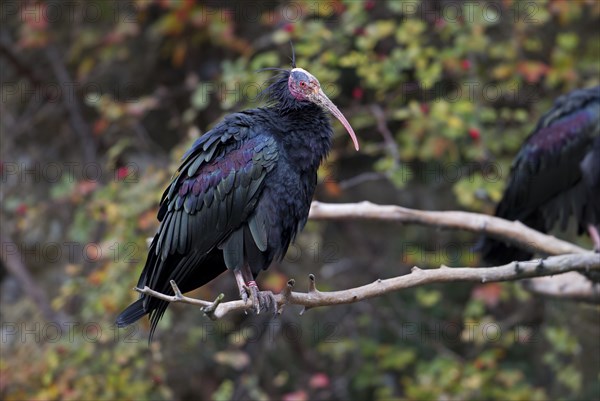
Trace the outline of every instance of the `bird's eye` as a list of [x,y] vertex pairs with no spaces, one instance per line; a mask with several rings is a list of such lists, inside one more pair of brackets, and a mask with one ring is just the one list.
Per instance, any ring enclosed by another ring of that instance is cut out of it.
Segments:
[[303,89],[306,85],[307,84],[303,81],[302,82],[301,80],[300,85]]

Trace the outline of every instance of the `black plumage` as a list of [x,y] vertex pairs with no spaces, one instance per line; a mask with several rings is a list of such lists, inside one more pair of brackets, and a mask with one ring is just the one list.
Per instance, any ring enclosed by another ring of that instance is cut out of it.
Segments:
[[[207,283],[228,269],[234,272],[241,294],[246,299],[249,286],[255,296],[257,289],[253,281],[261,270],[268,268],[273,260],[282,258],[298,231],[305,225],[317,181],[317,169],[330,150],[333,133],[326,110],[335,115],[346,126],[358,150],[358,144],[351,128],[339,111],[324,94],[317,79],[305,70],[295,67],[290,71],[284,70],[266,92],[270,100],[270,106],[231,114],[195,142],[183,158],[183,162],[163,195],[158,215],[160,226],[151,244],[147,260],[138,283],[139,288],[146,286],[165,294],[174,294],[169,282],[173,279],[184,293]],[[139,299],[120,314],[116,322],[119,327],[129,325],[149,313],[151,324],[150,339],[169,303],[143,294]]]
[[[517,220],[541,232],[549,232],[557,223],[564,232],[571,217],[577,222],[579,235],[589,229],[595,243],[598,241],[597,230],[600,221],[600,86],[571,92],[557,99],[551,110],[542,116],[533,132],[526,140],[513,162],[507,186],[502,199],[497,207],[496,216],[511,220]],[[507,263],[517,260],[527,260],[533,257],[531,253],[497,240],[486,238],[479,245],[484,260],[495,265]]]

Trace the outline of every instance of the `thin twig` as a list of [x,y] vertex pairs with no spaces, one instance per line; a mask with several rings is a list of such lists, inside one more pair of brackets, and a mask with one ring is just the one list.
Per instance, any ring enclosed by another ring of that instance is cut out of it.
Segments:
[[372,104],[370,107],[372,113],[376,121],[378,130],[381,134],[384,140],[387,149],[394,162],[394,166],[397,166],[400,162],[400,156],[397,143],[394,138],[392,133],[387,125],[385,114],[382,108],[377,104]]
[[[69,120],[71,127],[79,139],[83,152],[84,159],[86,163],[93,163],[96,159],[96,146],[92,136],[91,131],[84,118],[77,99],[73,91],[62,97],[63,102],[68,112]],[[69,88],[73,90],[75,83],[70,76],[55,46],[49,46],[46,50],[46,55],[49,61],[55,76],[59,82],[61,87],[64,91]]]
[[39,310],[41,314],[47,321],[59,322],[63,322],[68,319],[62,312],[54,310],[46,293],[41,286],[39,286],[23,262],[23,255],[18,249],[16,244],[9,238],[0,233],[0,242],[2,246],[2,250],[0,256],[7,270],[12,274],[22,287],[24,293],[28,295]]
[[19,55],[20,52],[15,45],[7,32],[3,30],[0,33],[0,54],[6,57],[15,68],[17,75],[27,78],[36,90],[42,85],[42,81],[28,63],[22,60]]
[[366,173],[363,173],[339,182],[339,186],[342,190],[346,190],[355,186],[368,182],[381,180],[386,178],[386,175],[376,172],[370,172]]

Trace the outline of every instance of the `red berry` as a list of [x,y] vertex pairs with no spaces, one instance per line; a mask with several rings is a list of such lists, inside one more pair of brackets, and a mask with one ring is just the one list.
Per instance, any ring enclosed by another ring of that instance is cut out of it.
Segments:
[[470,60],[466,59],[465,59],[461,61],[461,66],[463,70],[469,70],[471,68],[471,64]]
[[426,103],[421,103],[420,105],[420,109],[423,114],[428,114],[430,109],[428,104]]
[[480,139],[480,131],[476,128],[470,128],[468,131],[469,136],[474,140],[477,141]]
[[352,97],[357,100],[359,100],[363,98],[364,92],[362,88],[360,87],[355,87],[352,92]]
[[290,23],[288,23],[284,25],[283,28],[286,32],[291,33],[295,30],[295,28],[294,24]]
[[368,11],[372,10],[375,6],[375,0],[367,0],[364,4],[364,9]]
[[326,374],[322,373],[316,373],[310,378],[309,385],[312,388],[325,388],[329,386],[330,382],[329,378]]
[[366,32],[364,27],[357,27],[356,29],[355,27],[354,34],[357,36],[364,36]]
[[117,170],[117,179],[119,180],[123,180],[128,177],[129,171],[128,167],[124,166],[123,167],[119,167]]
[[28,207],[25,203],[20,203],[15,210],[18,215],[23,216],[26,214]]

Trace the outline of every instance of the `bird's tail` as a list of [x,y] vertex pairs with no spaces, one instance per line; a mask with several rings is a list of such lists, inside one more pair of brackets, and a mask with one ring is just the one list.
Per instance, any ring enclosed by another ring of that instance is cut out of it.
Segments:
[[[156,254],[154,241],[150,248],[148,258],[138,284],[139,289],[148,286],[155,290],[168,295],[174,295],[173,290],[170,284],[170,280],[175,280],[183,293],[196,289],[211,281],[227,269],[224,263],[222,251],[215,248],[206,255],[196,251],[191,251],[186,256],[177,253],[170,255],[163,262]],[[167,309],[169,302],[143,294],[140,298],[119,314],[116,320],[116,326],[122,327],[132,324],[147,314],[150,318],[150,328],[149,341],[151,341],[159,321]],[[156,277],[152,277],[152,272],[160,272]]]
[[[487,236],[483,236],[474,247],[475,251],[480,252],[483,261],[490,266],[497,266],[507,264],[514,261],[524,261],[529,260],[534,256],[531,252],[512,245],[504,241],[491,238]],[[541,232],[547,231],[545,222],[542,213],[538,210],[521,219],[521,222],[525,225]],[[509,220],[516,220],[514,216],[510,216],[504,199],[499,205],[495,215]]]
[[124,327],[134,323],[140,319],[144,316],[150,312],[145,310],[143,304],[145,299],[141,298],[129,306],[122,312],[118,316],[115,323],[116,323],[117,327]]
[[[115,324],[119,327],[124,327],[134,323],[146,315],[152,312],[153,308],[149,308],[149,303],[145,295],[141,295],[139,299],[130,305],[118,315]],[[151,274],[151,272],[158,268],[159,259],[155,251],[158,235],[154,237],[154,238],[150,246],[148,256],[143,270],[137,284],[140,289],[149,284],[147,279]]]
[[506,264],[515,261],[530,260],[533,254],[529,252],[508,244],[502,241],[490,238],[491,237],[482,237],[475,246],[475,251],[480,252],[483,261],[491,266],[497,266]]

